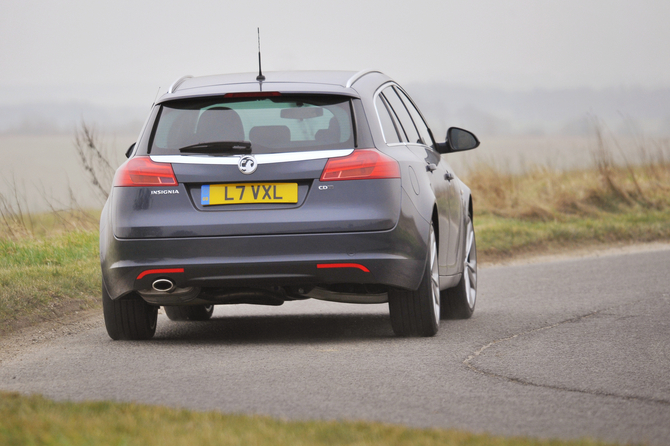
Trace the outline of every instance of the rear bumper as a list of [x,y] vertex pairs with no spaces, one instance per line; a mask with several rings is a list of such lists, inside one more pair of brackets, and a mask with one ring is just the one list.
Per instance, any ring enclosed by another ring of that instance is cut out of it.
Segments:
[[[385,231],[303,234],[289,234],[265,236],[244,236],[144,239],[119,239],[113,236],[112,231],[101,228],[101,262],[103,278],[112,299],[117,299],[133,291],[149,289],[156,279],[169,278],[179,287],[252,287],[346,283],[376,284],[409,289],[418,288],[425,264],[426,242],[424,234],[428,233],[428,223],[417,215],[409,200],[403,200],[403,208],[397,225],[392,229]],[[353,264],[362,266],[321,267],[330,264]],[[164,269],[184,272],[150,272]]]

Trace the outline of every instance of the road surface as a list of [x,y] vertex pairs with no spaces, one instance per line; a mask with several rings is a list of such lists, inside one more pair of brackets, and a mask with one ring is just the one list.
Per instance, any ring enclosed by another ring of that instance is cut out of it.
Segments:
[[435,338],[395,338],[392,333],[386,304],[365,306],[312,301],[288,303],[281,307],[219,306],[210,322],[171,322],[161,313],[156,338],[148,342],[114,342],[108,338],[100,318],[83,329],[34,344],[0,363],[0,389],[43,394],[54,399],[132,401],[204,410],[263,414],[290,419],[366,419],[413,426],[453,428],[496,434],[567,438],[588,437],[622,442],[641,441],[657,444],[670,444],[670,246],[658,250],[520,265],[481,268],[477,309],[471,320],[443,322]]

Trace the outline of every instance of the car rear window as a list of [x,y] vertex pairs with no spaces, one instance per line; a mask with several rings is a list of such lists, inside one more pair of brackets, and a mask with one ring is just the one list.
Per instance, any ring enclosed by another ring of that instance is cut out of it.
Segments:
[[250,142],[252,153],[274,153],[345,148],[353,148],[355,143],[353,127],[351,99],[343,96],[327,95],[280,95],[265,97],[213,97],[172,101],[162,104],[153,128],[149,151],[153,154],[180,154],[179,149],[197,144],[217,142]]

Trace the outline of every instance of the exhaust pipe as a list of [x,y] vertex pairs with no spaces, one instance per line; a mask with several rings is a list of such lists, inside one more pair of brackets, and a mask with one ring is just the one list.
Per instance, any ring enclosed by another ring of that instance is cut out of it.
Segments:
[[152,283],[152,287],[155,291],[164,292],[168,293],[172,291],[176,288],[174,282],[168,279],[157,279]]

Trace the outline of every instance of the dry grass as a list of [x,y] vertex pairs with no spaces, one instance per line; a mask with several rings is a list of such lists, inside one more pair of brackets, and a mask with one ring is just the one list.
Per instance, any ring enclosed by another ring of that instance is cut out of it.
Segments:
[[74,147],[81,165],[93,189],[103,202],[107,199],[111,186],[115,171],[113,157],[107,146],[103,144],[94,126],[89,125],[82,121],[75,132]]
[[[18,182],[14,177],[3,180],[10,192],[6,195],[0,194],[0,239],[17,240],[27,238],[38,238],[63,233],[69,231],[89,231],[96,230],[98,226],[100,210],[83,209],[78,203],[74,192],[70,187],[69,201],[63,202],[55,199],[43,185],[36,192],[43,200],[49,211],[37,215],[30,213],[27,198],[28,194],[23,183]],[[82,122],[75,132],[73,145],[83,171],[92,188],[104,203],[109,193],[115,171],[113,157],[109,150],[101,141],[94,127]]]
[[[503,169],[484,163],[474,166],[464,180],[472,188],[475,210],[475,224],[481,261],[496,261],[520,255],[543,254],[598,245],[626,244],[664,240],[670,240],[670,141],[638,140],[638,162],[634,164],[625,158],[623,149],[615,138],[605,135],[601,127],[597,126],[591,152],[594,166],[574,171],[562,171],[543,166],[533,166],[520,174],[507,173]],[[625,161],[617,165],[614,161],[615,152]]]
[[622,167],[613,163],[613,152],[617,144],[616,140],[607,140],[601,131],[597,130],[592,154],[595,166],[579,171],[561,171],[542,166],[534,166],[521,174],[509,174],[496,167],[484,163],[474,166],[465,177],[465,181],[471,188],[476,201],[476,213],[523,221],[562,222],[578,217],[607,219],[616,214],[670,210],[670,155],[670,145],[668,141],[650,142],[639,147],[641,163],[636,165],[626,161]]
[[60,208],[52,207],[50,212],[35,214],[24,212],[25,207],[0,194],[0,240],[11,240],[38,239],[74,231],[96,231],[99,223],[100,210],[77,208]]
[[11,192],[7,196],[0,193],[0,240],[21,240],[29,238],[42,238],[72,231],[90,231],[97,230],[99,223],[100,209],[83,209],[77,202],[71,190],[69,203],[62,203],[50,197],[47,191],[39,191],[39,196],[43,197],[44,202],[50,211],[36,214],[29,211],[27,195],[23,186],[14,181],[8,184]]

